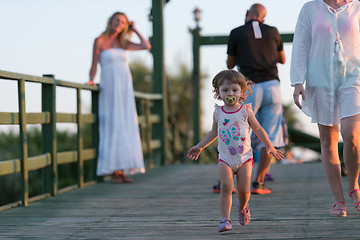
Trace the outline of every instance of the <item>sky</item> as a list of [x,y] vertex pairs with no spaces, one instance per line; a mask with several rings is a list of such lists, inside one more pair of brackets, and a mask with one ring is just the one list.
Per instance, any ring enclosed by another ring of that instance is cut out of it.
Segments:
[[[93,42],[105,29],[108,18],[116,11],[125,12],[130,20],[135,21],[138,29],[144,37],[149,38],[152,34],[152,24],[148,19],[152,0],[64,0],[60,1],[48,0],[0,0],[1,7],[0,22],[1,37],[0,54],[0,70],[40,76],[44,74],[54,74],[57,79],[79,83],[88,82]],[[193,11],[196,7],[201,10],[200,28],[202,36],[219,35],[228,35],[232,29],[244,23],[246,10],[254,3],[261,3],[266,7],[268,13],[265,19],[265,23],[277,27],[280,33],[294,33],[297,17],[303,4],[309,0],[221,0],[171,0],[164,6],[164,40],[166,73],[175,73],[179,64],[184,62],[191,70],[192,64],[192,39],[189,30],[195,27]],[[203,111],[202,120],[203,131],[210,130],[214,101],[211,86],[212,77],[218,72],[226,68],[226,45],[201,46],[201,72],[208,74],[207,78],[202,80],[203,89],[201,93],[201,98]],[[16,83],[0,79],[0,112],[18,112],[17,101],[17,90]],[[292,103],[292,91],[289,76],[292,44],[285,43],[284,48],[287,62],[283,65],[279,65],[279,74],[281,82],[282,98],[284,104]],[[76,100],[75,91],[67,89],[57,89],[58,112],[76,112]],[[27,112],[41,112],[40,84],[28,83],[26,87]],[[129,52],[130,62],[140,60],[152,68],[152,55],[148,50]],[[310,124],[310,119],[293,106],[305,132],[318,136],[316,124]],[[99,82],[100,68],[94,82]],[[90,99],[90,94],[84,93],[84,99]],[[0,130],[5,130],[3,125]],[[85,108],[91,108],[85,104]]]

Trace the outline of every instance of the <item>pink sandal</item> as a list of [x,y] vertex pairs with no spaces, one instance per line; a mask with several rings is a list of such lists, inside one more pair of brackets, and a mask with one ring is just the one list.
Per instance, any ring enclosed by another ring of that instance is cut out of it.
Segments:
[[249,204],[247,204],[245,208],[246,209],[240,209],[239,204],[238,206],[238,213],[239,221],[241,225],[245,225],[249,223],[251,218],[249,207]]
[[[353,200],[355,205],[355,209],[359,212],[360,212],[360,202],[356,202]],[[359,191],[360,191],[360,189],[355,189],[349,193],[350,198],[353,199],[352,196],[353,193]]]
[[229,219],[223,218],[222,218],[220,222],[219,229],[218,227],[218,232],[223,232],[227,231],[232,230],[232,228],[231,221]]
[[340,205],[340,203],[345,205],[345,202],[341,201],[340,201],[336,203],[335,203],[333,207],[333,210],[332,208],[330,212],[332,217],[333,216],[345,217],[347,216],[346,211],[346,205],[345,208],[335,208],[339,203]]

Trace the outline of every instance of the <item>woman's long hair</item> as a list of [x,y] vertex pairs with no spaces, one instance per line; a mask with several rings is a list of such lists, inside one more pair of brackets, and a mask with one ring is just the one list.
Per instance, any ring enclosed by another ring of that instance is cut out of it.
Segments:
[[123,30],[118,34],[117,38],[120,44],[120,46],[126,49],[127,47],[128,39],[130,39],[133,33],[133,32],[130,27],[130,23],[131,24],[127,17],[125,13],[121,12],[115,12],[108,20],[106,30],[101,34],[104,35],[110,35],[112,30],[112,23],[113,19],[119,15],[121,15],[125,17],[126,19],[126,24]]

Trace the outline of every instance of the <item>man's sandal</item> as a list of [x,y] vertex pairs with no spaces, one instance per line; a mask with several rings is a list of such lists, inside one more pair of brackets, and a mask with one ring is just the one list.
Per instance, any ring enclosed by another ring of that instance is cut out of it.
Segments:
[[[357,201],[353,200],[354,202],[355,208],[359,213],[360,211],[360,202],[355,202]],[[350,198],[353,199],[352,196],[353,193],[359,191],[360,191],[360,189],[355,189],[349,193]]]
[[333,207],[333,210],[332,208],[330,212],[332,217],[333,216],[345,217],[347,216],[346,211],[346,206],[343,208],[337,208],[335,207],[339,204],[344,204],[345,206],[345,202],[341,201],[340,201],[336,203],[335,203]]

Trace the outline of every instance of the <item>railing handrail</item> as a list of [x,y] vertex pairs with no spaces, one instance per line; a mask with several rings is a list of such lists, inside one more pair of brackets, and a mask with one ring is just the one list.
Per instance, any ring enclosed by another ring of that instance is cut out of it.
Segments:
[[62,80],[44,76],[42,77],[31,75],[18,73],[7,71],[0,70],[0,78],[4,79],[13,80],[24,80],[28,82],[33,82],[47,84],[54,84],[58,86],[73,88],[77,88],[87,90],[95,91],[99,91],[99,86],[81,84]]
[[134,91],[135,98],[150,100],[162,100],[163,98],[162,94],[147,93],[136,91]]
[[[14,174],[20,172],[22,176],[22,200],[4,206],[0,206],[0,211],[21,205],[26,206],[31,202],[49,196],[55,196],[58,192],[60,193],[77,188],[81,188],[95,182],[100,179],[96,177],[96,159],[98,143],[98,102],[99,86],[81,84],[57,79],[52,75],[36,76],[0,70],[0,79],[13,80],[18,82],[18,90],[19,108],[18,112],[0,112],[0,125],[20,125],[20,147],[21,153],[19,159],[15,159],[0,161],[0,176]],[[139,122],[142,135],[144,155],[148,157],[146,165],[148,168],[152,166],[153,153],[163,147],[160,139],[152,139],[152,125],[160,122],[160,116],[151,113],[150,108],[153,108],[153,101],[158,101],[163,99],[162,94],[144,93],[135,91],[135,96],[139,110],[144,114],[139,116]],[[77,123],[77,148],[73,151],[61,152],[57,152],[56,125],[58,122],[67,123]],[[56,112],[56,86],[76,89],[77,101],[77,113],[60,113]],[[25,104],[25,82],[32,82],[41,84],[42,88],[42,108],[41,112],[32,113],[26,112]],[[41,124],[42,128],[42,153],[36,156],[28,157],[27,147],[26,128],[26,124]],[[77,162],[78,172],[78,181],[76,185],[66,187],[62,189],[58,189],[57,182],[58,177],[57,166],[63,164],[73,163]],[[37,169],[42,169],[44,173],[43,184],[44,192],[40,195],[29,198],[28,185],[28,172]],[[90,114],[81,113],[81,90],[88,90],[92,92],[92,110]],[[92,129],[93,147],[89,149],[83,149],[82,132],[83,124],[92,124]],[[84,161],[93,160],[93,167],[92,174],[94,181],[84,182],[84,174],[83,167]]]
[[[58,86],[74,88],[78,88],[86,90],[99,91],[99,87],[97,86],[92,85],[88,85],[66,81],[49,77],[40,77],[31,75],[12,72],[0,70],[0,78],[4,79],[13,80],[20,80],[22,79],[26,81],[40,83],[50,84],[54,84]],[[135,97],[140,99],[157,100],[162,100],[162,94],[147,93],[136,91],[134,91],[134,93]]]

